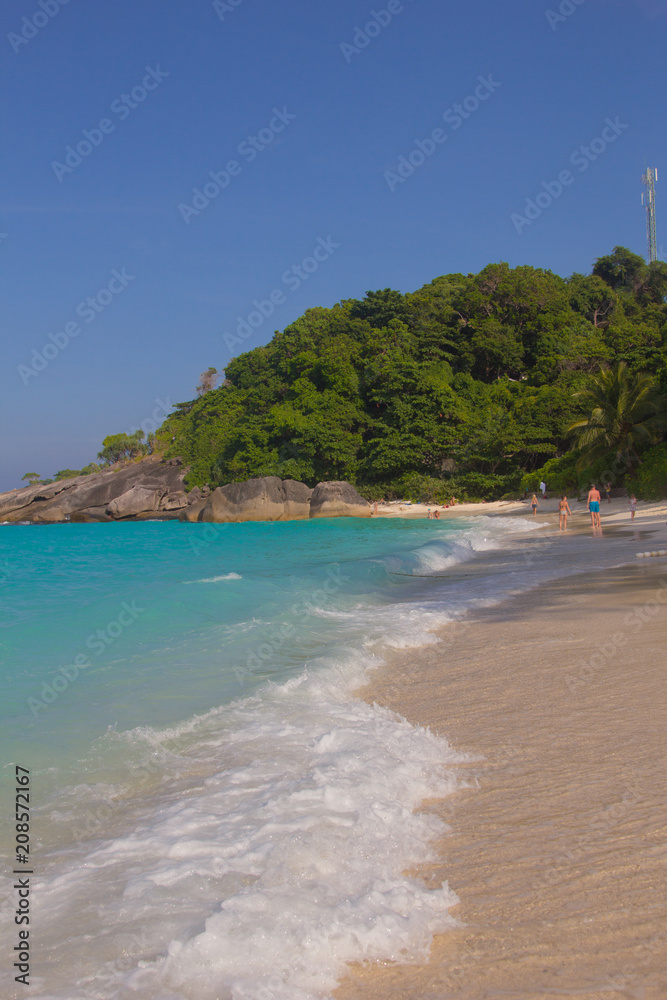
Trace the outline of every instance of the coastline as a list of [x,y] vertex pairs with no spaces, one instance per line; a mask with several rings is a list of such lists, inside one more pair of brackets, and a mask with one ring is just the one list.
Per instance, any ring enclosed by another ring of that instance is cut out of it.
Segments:
[[[540,499],[537,515],[533,519],[529,500],[508,500],[460,503],[452,507],[445,507],[441,505],[392,501],[380,506],[373,518],[426,518],[429,511],[440,510],[440,520],[472,515],[528,517],[531,522],[543,520],[545,516],[555,517],[556,527],[558,523],[558,504],[560,497],[555,495],[547,500]],[[606,500],[601,503],[602,521],[630,524],[629,503],[628,497],[614,497],[609,504]],[[646,524],[649,519],[662,518],[663,525],[667,516],[667,501],[652,502],[638,501],[634,524]],[[568,521],[570,527],[583,525],[590,526],[590,517],[586,502],[568,498],[572,514]]]
[[667,885],[659,866],[667,800],[663,734],[667,708],[662,677],[667,599],[667,559],[635,559],[637,552],[665,547],[665,504],[644,504],[630,529],[626,501],[611,503],[600,543],[618,560],[614,568],[584,574],[593,546],[589,522],[575,515],[576,528],[564,538],[550,532],[572,566],[569,574],[489,608],[482,608],[439,633],[440,644],[391,654],[360,697],[385,705],[449,740],[454,749],[473,755],[478,761],[460,768],[469,785],[443,801],[423,804],[447,822],[451,832],[436,845],[440,860],[413,873],[435,888],[445,879],[462,902],[450,911],[462,926],[434,939],[429,962],[421,967],[380,963],[352,966],[335,995],[340,1000],[404,997],[467,1000],[502,997],[548,1000],[558,995],[600,1000],[610,995],[660,1000],[666,995]]

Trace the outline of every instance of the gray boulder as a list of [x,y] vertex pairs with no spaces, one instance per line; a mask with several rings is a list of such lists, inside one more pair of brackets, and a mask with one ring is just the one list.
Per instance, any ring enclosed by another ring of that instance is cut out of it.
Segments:
[[203,498],[192,503],[185,509],[181,511],[179,520],[187,522],[194,523],[200,521],[202,512],[207,503],[207,499]]
[[106,508],[106,513],[115,518],[125,518],[135,516],[144,512],[151,512],[157,510],[160,500],[159,491],[141,486],[134,486],[129,490],[113,500]]
[[198,520],[206,522],[217,522],[272,521],[308,518],[310,511],[308,500],[311,491],[306,485],[290,480],[282,481],[279,477],[271,476],[251,479],[245,482],[228,484],[213,491],[201,511]]
[[84,523],[109,522],[113,520],[106,512],[104,507],[93,507],[78,511],[73,512],[70,516],[70,521],[74,523]]
[[310,517],[310,498],[313,491],[302,482],[291,480],[283,480],[284,510],[284,519],[288,520],[299,519],[304,519]]
[[360,496],[357,492],[349,483],[343,481],[319,482],[312,493],[310,504],[310,517],[371,517],[371,505]]
[[35,514],[33,519],[34,523],[61,523],[68,520],[68,514],[59,506],[48,505],[43,509]]
[[159,504],[159,511],[169,511],[180,510],[188,506],[189,500],[184,491],[177,492],[168,494],[162,497]]

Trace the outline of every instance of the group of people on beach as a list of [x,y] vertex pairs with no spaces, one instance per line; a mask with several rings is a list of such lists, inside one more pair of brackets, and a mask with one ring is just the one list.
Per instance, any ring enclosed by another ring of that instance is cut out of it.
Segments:
[[[601,532],[600,505],[602,498],[600,492],[595,484],[591,484],[587,499],[588,508],[591,518],[591,523],[594,533]],[[567,517],[573,514],[569,506],[566,494],[562,494],[561,498],[558,504],[559,524],[559,530],[567,530]],[[630,520],[634,520],[637,504],[637,497],[632,493],[629,500],[630,508]],[[531,508],[534,516],[536,516],[539,502],[535,493],[531,497]],[[607,501],[611,504],[611,483],[604,483],[603,488]],[[544,499],[546,495],[546,489],[545,484],[541,482],[540,487]]]
[[[427,508],[427,519],[440,519],[440,510],[436,507],[432,512],[431,508]],[[378,506],[380,504],[385,505],[385,499],[373,502],[372,514],[376,515],[379,513]],[[459,502],[454,495],[448,503],[443,505],[443,509],[447,509],[454,506]],[[403,504],[399,509],[404,510]]]
[[[571,515],[572,512],[569,506],[566,494],[562,494],[561,499],[558,504],[559,524],[559,530],[566,530],[567,526],[567,517]],[[532,494],[531,505],[533,516],[536,516],[539,503],[535,494]],[[543,489],[543,499],[546,495],[546,491]]]
[[[440,510],[436,507],[433,511],[429,508],[427,508],[427,519],[440,519]],[[450,501],[450,502],[444,505],[444,509],[447,509],[451,506],[455,506],[458,502],[457,498],[453,496]]]

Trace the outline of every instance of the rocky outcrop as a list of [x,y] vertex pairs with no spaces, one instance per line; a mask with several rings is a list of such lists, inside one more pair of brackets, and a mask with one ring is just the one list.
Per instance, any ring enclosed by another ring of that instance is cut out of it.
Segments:
[[310,517],[371,517],[371,512],[370,504],[360,496],[357,492],[349,483],[342,481],[320,482],[312,492],[310,504]]
[[[37,523],[55,523],[68,520],[79,521],[104,521],[131,518],[154,517],[168,518],[177,516],[191,502],[185,491],[184,478],[188,470],[178,458],[166,462],[153,458],[147,458],[121,468],[105,470],[99,473],[67,479],[45,486],[31,486],[0,495],[0,521],[29,521]],[[191,501],[201,500],[202,490]]]
[[292,480],[283,480],[285,518],[290,520],[306,518],[310,516],[310,499],[312,494],[312,490],[304,484],[300,482]]
[[194,497],[191,502],[188,496],[183,490],[178,492],[169,494],[163,496],[159,503],[159,511],[171,511],[180,510],[187,507],[189,503],[194,503]]
[[180,515],[180,520],[192,523],[200,521],[202,512],[207,503],[207,499],[200,499],[183,510]]
[[160,502],[160,496],[158,490],[152,490],[143,486],[134,486],[119,497],[113,500],[106,509],[106,513],[115,518],[133,517],[144,512],[155,512]]
[[147,458],[121,468],[69,479],[44,486],[33,486],[0,494],[0,521],[27,521],[38,523],[80,522],[179,518],[187,522],[227,522],[292,520],[313,517],[370,517],[370,506],[347,482],[327,482],[318,484],[313,491],[303,483],[273,476],[256,478],[211,490],[206,486],[186,492],[184,481],[187,470],[179,458],[165,462],[155,458]]
[[[308,518],[310,514],[309,500],[311,491],[305,484],[290,480],[283,481],[278,477],[271,476],[251,479],[240,483],[234,483],[215,489],[199,511],[197,520],[205,522],[217,522],[270,521],[302,519]],[[194,512],[187,511],[182,516],[184,520],[192,520]]]
[[333,482],[321,483],[312,490],[304,484],[293,480],[282,480],[278,477],[261,477],[238,483],[233,483],[213,491],[208,499],[197,502],[181,513],[181,519],[187,521],[215,522],[274,521],[305,519],[311,517],[339,517],[343,516],[370,517],[371,511],[370,506],[348,482]]

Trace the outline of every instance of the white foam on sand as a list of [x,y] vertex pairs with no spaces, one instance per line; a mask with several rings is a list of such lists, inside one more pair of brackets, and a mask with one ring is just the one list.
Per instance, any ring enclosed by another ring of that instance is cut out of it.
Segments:
[[[53,928],[52,944],[43,933],[40,948],[47,989],[30,995],[53,1000],[224,1000],[310,1000],[330,995],[347,962],[362,959],[425,960],[433,935],[455,924],[447,911],[458,899],[445,883],[429,889],[403,872],[433,857],[433,841],[446,831],[442,821],[417,809],[424,799],[447,796],[458,784],[446,766],[465,759],[441,739],[386,710],[355,699],[351,693],[366,676],[362,654],[351,650],[280,686],[269,684],[260,694],[196,720],[186,755],[197,756],[206,776],[165,789],[118,834],[89,845],[86,854],[35,886],[41,928]],[[153,752],[165,734],[143,730],[127,737]],[[65,935],[77,958],[76,970],[59,966],[59,944]]]

